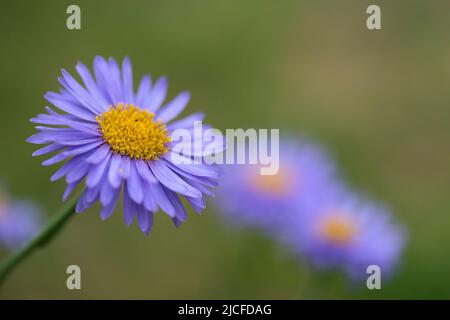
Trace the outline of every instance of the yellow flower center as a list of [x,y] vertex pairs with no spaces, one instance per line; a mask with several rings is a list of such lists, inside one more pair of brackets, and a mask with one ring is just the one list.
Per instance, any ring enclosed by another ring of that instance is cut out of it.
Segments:
[[250,178],[250,183],[253,187],[261,192],[271,194],[278,195],[282,195],[288,193],[292,184],[292,180],[289,174],[289,170],[283,170],[280,168],[276,174],[270,175],[260,175],[258,167],[257,172],[252,172],[252,176]]
[[106,111],[96,118],[101,130],[104,139],[109,145],[113,151],[122,155],[126,155],[133,159],[156,160],[168,152],[168,144],[171,140],[167,128],[159,118],[156,122],[154,119],[155,114],[147,110],[143,110],[131,104],[126,104],[119,103],[115,107],[111,107]]
[[319,235],[324,239],[332,244],[343,245],[349,244],[354,238],[357,232],[356,227],[353,220],[348,217],[341,215],[332,215],[327,217],[326,217],[320,221],[319,230]]

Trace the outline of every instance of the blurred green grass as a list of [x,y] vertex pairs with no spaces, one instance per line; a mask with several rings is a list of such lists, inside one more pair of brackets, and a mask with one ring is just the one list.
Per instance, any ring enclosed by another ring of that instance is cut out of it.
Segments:
[[[391,283],[383,283],[383,290],[375,292],[349,287],[338,275],[319,274],[301,265],[285,251],[259,234],[231,230],[217,217],[211,204],[201,217],[191,212],[188,222],[176,230],[167,217],[158,213],[152,234],[146,239],[135,227],[125,228],[119,210],[110,221],[101,222],[96,207],[76,217],[49,247],[34,255],[17,269],[0,291],[1,298],[375,298],[450,298],[450,255],[450,199],[449,142],[450,94],[450,4],[442,1],[375,1],[382,7],[382,31],[368,31],[365,27],[367,1],[268,1],[181,1],[76,1],[82,12],[82,31],[70,31],[65,28],[66,7],[73,2],[7,0],[0,3],[0,36],[2,40],[0,74],[2,105],[0,115],[0,176],[15,194],[40,202],[49,217],[59,206],[64,183],[50,183],[49,178],[55,168],[42,167],[31,155],[35,147],[24,142],[34,130],[28,119],[42,111],[45,104],[42,93],[59,88],[56,78],[62,66],[72,72],[77,61],[90,64],[96,54],[119,58],[129,54],[134,64],[135,79],[148,71],[154,76],[167,75],[170,81],[170,97],[184,89],[191,90],[193,98],[186,112],[205,110],[209,122],[222,129],[241,127],[279,128],[294,133],[310,135],[322,141],[333,152],[351,185],[390,205],[398,218],[408,228],[409,242],[400,270]],[[65,269],[70,264],[81,265],[83,290],[76,292],[67,290]]]

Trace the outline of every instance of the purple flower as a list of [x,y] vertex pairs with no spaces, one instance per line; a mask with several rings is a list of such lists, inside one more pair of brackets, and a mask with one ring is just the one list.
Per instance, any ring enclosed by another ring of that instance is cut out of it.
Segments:
[[390,275],[398,261],[405,241],[403,229],[391,223],[390,215],[387,209],[362,200],[349,191],[338,175],[334,166],[322,148],[305,140],[281,140],[280,145],[280,160],[279,171],[276,175],[268,176],[260,175],[260,165],[235,165],[227,166],[219,189],[220,213],[237,226],[254,227],[261,229],[275,240],[286,246],[294,252],[321,269],[331,268],[344,270],[351,278],[358,279],[367,276],[367,267],[371,265],[379,266],[383,275]]
[[183,161],[203,156],[202,150],[174,151],[178,145],[172,138],[173,130],[184,129],[188,132],[194,129],[194,121],[201,121],[204,115],[197,113],[177,121],[172,121],[185,109],[190,97],[189,92],[182,92],[168,103],[164,103],[168,87],[167,78],[161,77],[153,85],[150,76],[144,76],[140,82],[136,93],[133,88],[132,66],[129,59],[125,57],[121,68],[113,58],[106,60],[98,55],[94,60],[93,68],[95,79],[85,65],[78,63],[76,69],[85,86],[77,82],[66,70],[62,69],[62,76],[58,79],[63,88],[58,93],[48,92],[43,96],[63,113],[58,113],[46,106],[47,113],[32,119],[31,122],[47,126],[36,126],[39,132],[30,137],[27,141],[36,144],[47,144],[47,146],[33,153],[34,156],[58,152],[42,164],[46,166],[68,160],[51,178],[52,182],[65,176],[67,187],[63,197],[64,201],[78,184],[84,183],[86,187],[77,204],[76,211],[81,212],[100,200],[101,206],[101,218],[106,219],[111,216],[117,204],[123,185],[123,210],[125,223],[130,226],[136,218],[140,228],[146,235],[151,231],[154,213],[160,208],[170,216],[177,227],[186,219],[186,212],[179,196],[183,196],[198,213],[205,208],[203,194],[211,194],[210,187],[215,187],[218,176],[217,168],[202,161],[195,163]]
[[8,250],[12,250],[22,246],[36,235],[40,228],[41,222],[39,211],[35,205],[29,202],[10,200],[6,195],[0,194],[0,245]]
[[405,235],[403,229],[392,223],[389,211],[385,208],[362,200],[351,194],[347,194],[339,198],[330,198],[319,204],[315,208],[311,207],[307,214],[300,215],[286,227],[281,237],[294,250],[320,269],[334,268],[344,270],[351,279],[360,279],[367,276],[366,272],[368,266],[373,265],[379,266],[383,275],[391,275],[398,261],[405,242]]
[[286,139],[280,141],[279,170],[275,175],[260,175],[260,165],[229,165],[225,167],[218,194],[220,206],[219,211],[235,225],[240,225],[261,228],[270,233],[275,232],[304,210],[321,199],[336,188],[335,168],[325,151],[320,147],[306,140],[294,140]]

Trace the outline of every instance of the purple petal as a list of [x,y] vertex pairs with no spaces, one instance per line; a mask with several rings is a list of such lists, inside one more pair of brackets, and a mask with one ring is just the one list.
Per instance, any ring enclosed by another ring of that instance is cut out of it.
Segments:
[[61,178],[69,172],[76,168],[83,160],[80,159],[80,157],[74,157],[67,162],[58,170],[52,175],[50,180],[53,182],[54,182]]
[[55,164],[64,160],[68,157],[68,156],[63,153],[60,153],[42,162],[42,165],[45,166],[49,166]]
[[190,157],[206,157],[223,152],[226,148],[226,143],[224,138],[216,139],[211,139],[214,141],[200,141],[204,138],[200,138],[199,140],[191,141],[186,141],[182,140],[171,145],[171,152],[176,153]]
[[128,102],[124,100],[124,99],[122,87],[122,83],[120,69],[118,64],[114,59],[110,57],[108,60],[109,71],[111,88],[113,89],[118,100],[118,101],[115,102]]
[[96,148],[104,142],[100,140],[97,140],[97,141],[82,145],[78,146],[69,147],[69,148],[62,152],[63,155],[68,157],[70,156],[74,156],[86,153],[86,152],[93,151],[93,153],[95,148]]
[[109,103],[103,94],[99,89],[92,76],[88,68],[80,62],[75,66],[86,87],[90,93],[93,99],[95,99],[97,108],[100,113],[106,110],[109,104]]
[[152,191],[153,185],[154,184],[149,184],[148,182],[144,182],[145,184],[143,189],[144,193],[144,199],[143,203],[145,207],[148,211],[155,212],[158,210],[158,206],[154,195]]
[[123,192],[123,211],[125,224],[128,226],[132,224],[136,214],[136,209],[130,197],[129,197],[127,192]]
[[117,201],[119,197],[118,196],[113,199],[115,201],[113,201],[106,206],[102,206],[100,214],[101,219],[104,220],[108,219],[113,213],[115,208],[117,204]]
[[101,113],[102,111],[96,103],[96,101],[91,97],[90,93],[85,90],[65,69],[62,69],[63,78],[58,78],[59,82],[63,85],[68,92],[80,102],[80,105],[82,105],[89,109],[92,113],[97,114]]
[[186,178],[186,181],[194,187],[204,194],[205,194],[209,196],[214,197],[214,193],[206,186],[203,184],[198,182],[198,180],[192,180],[188,178]]
[[143,206],[139,206],[138,209],[137,215],[138,225],[143,233],[147,235],[148,235],[151,230],[153,223],[153,213],[149,212],[147,212]]
[[142,107],[146,108],[153,112],[156,112],[159,108],[165,99],[167,94],[168,82],[166,77],[162,77],[157,80],[157,81],[151,91],[147,98],[144,102]]
[[96,122],[95,115],[89,110],[80,105],[74,103],[66,100],[61,95],[54,92],[47,92],[44,96],[45,99],[61,110],[77,117],[84,120],[91,122]]
[[159,183],[155,183],[157,184],[152,184],[149,189],[149,193],[153,194],[153,199],[157,202],[160,208],[171,217],[176,217],[176,211],[172,204],[168,198],[163,186]]
[[176,228],[180,227],[182,224],[184,222],[179,219],[175,217],[176,218],[172,218],[172,220]]
[[93,188],[87,188],[87,195],[86,199],[89,204],[90,204],[97,201],[99,197],[100,193],[101,185],[100,183]]
[[77,120],[77,118],[73,119],[69,119],[68,115],[56,115],[40,114],[35,118],[30,119],[30,122],[38,124],[51,125],[61,125],[70,127],[77,130],[97,136],[99,135],[97,126],[92,123],[88,123]]
[[130,197],[135,203],[140,204],[142,203],[144,196],[144,194],[142,188],[142,183],[140,178],[138,174],[136,166],[133,160],[133,162],[130,167],[130,174],[126,182],[126,189]]
[[189,101],[190,97],[190,93],[186,91],[181,93],[165,106],[160,111],[157,116],[161,119],[163,123],[167,123],[172,120],[180,114],[184,109]]
[[100,56],[96,56],[94,59],[93,67],[96,81],[98,88],[102,93],[110,104],[114,104],[119,101],[119,97],[115,95],[115,93],[110,83],[110,74],[108,64],[104,58]]
[[187,219],[187,215],[186,211],[177,194],[169,190],[165,190],[167,197],[172,204],[175,210],[176,214],[176,218],[180,219],[178,220],[184,221]]
[[119,173],[119,167],[121,162],[121,158],[122,158],[120,154],[114,153],[112,156],[110,166],[108,173],[108,180],[112,187],[116,189],[121,185],[122,179],[121,175]]
[[169,189],[184,195],[194,197],[202,197],[201,193],[196,189],[189,185],[178,175],[174,172],[162,161],[150,161],[149,165],[152,171],[155,176],[163,185]]
[[159,182],[158,181],[154,176],[152,172],[150,170],[147,161],[139,160],[135,160],[136,167],[139,174],[142,178],[142,179],[146,181],[150,184],[155,183]]
[[143,106],[146,99],[150,91],[151,87],[151,78],[148,74],[142,78],[142,79],[139,85],[139,86],[135,99],[137,106]]
[[98,164],[107,156],[110,149],[109,145],[105,143],[101,146],[90,156],[86,159],[86,162],[88,162],[92,164]]
[[203,198],[197,198],[185,197],[186,199],[195,211],[200,214],[206,207],[206,204]]
[[191,115],[177,121],[171,123],[167,125],[167,128],[171,131],[178,129],[178,128],[189,129],[193,128],[196,121],[202,121],[204,118],[204,113],[195,113]]
[[27,141],[27,142],[35,144],[47,144],[53,142],[52,140],[49,140],[49,138],[41,133],[41,132],[34,134],[25,140]]
[[78,141],[82,140],[95,138],[95,136],[89,133],[79,131],[79,130],[64,128],[51,128],[38,126],[37,129],[42,131],[33,135],[27,139],[28,142],[38,144],[45,144],[55,142],[62,145],[67,144],[71,144],[72,141],[74,145],[82,144]]
[[114,105],[120,102],[124,102],[122,93],[120,71],[118,66],[114,59],[110,58],[108,62],[101,56],[96,56],[94,60],[94,72],[99,89],[101,90],[109,102]]
[[122,71],[123,83],[122,85],[123,89],[124,99],[126,102],[134,104],[133,82],[132,66],[129,58],[125,57],[122,64]]
[[100,181],[104,173],[108,166],[110,158],[112,154],[111,152],[108,152],[108,154],[103,160],[101,163],[92,167],[89,172],[86,179],[86,185],[90,188],[92,188],[96,186]]
[[63,201],[66,201],[69,196],[76,187],[77,187],[81,180],[78,181],[67,185],[67,186],[64,192],[63,197]]
[[179,169],[194,175],[207,177],[215,179],[219,178],[219,174],[215,168],[211,165],[203,164],[199,163],[199,164],[194,163],[190,164],[183,164],[183,156],[177,154],[172,152],[171,152],[163,157],[164,161],[167,161],[178,167]]
[[67,146],[80,146],[89,144],[93,143],[97,143],[96,147],[97,146],[105,142],[100,138],[88,138],[90,139],[85,139],[67,140],[62,140],[58,141],[58,143],[63,144]]
[[[166,162],[169,167],[174,171],[178,173],[182,177],[196,188],[203,192],[201,189],[197,188],[197,185],[204,185],[210,187],[215,187],[219,186],[217,181],[207,177],[197,176],[182,170],[175,165],[169,162]],[[191,182],[195,182],[197,184],[192,184]]]
[[129,157],[127,156],[123,156],[122,155],[121,160],[118,170],[119,174],[123,177],[121,178],[127,179],[130,173],[130,165],[131,161]]
[[87,199],[87,191],[86,189],[80,197],[77,203],[76,208],[76,213],[80,213],[86,210],[88,207],[86,197]]
[[[66,176],[66,183],[70,184],[80,180],[85,177],[86,173],[87,174],[91,167],[91,165],[87,163],[81,158],[80,158],[76,160],[75,164],[68,172]],[[75,158],[71,160],[71,161],[75,159]]]
[[115,188],[111,185],[107,179],[103,181],[102,182],[102,186],[100,196],[100,200],[101,204],[105,207],[109,205],[114,199],[117,203],[117,198],[119,197],[120,193],[120,188]]
[[43,155],[56,151],[57,151],[62,149],[66,147],[61,145],[54,143],[47,146],[37,150],[34,152],[33,152],[32,156],[38,156]]

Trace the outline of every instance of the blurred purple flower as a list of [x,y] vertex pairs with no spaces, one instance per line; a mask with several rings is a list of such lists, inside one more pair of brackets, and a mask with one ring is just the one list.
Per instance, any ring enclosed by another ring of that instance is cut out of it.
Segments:
[[333,163],[321,147],[305,140],[281,140],[280,145],[280,169],[277,175],[269,176],[261,176],[258,165],[231,165],[226,167],[221,185],[218,191],[219,205],[219,212],[236,226],[253,227],[261,229],[267,234],[320,269],[330,268],[344,270],[352,279],[367,277],[366,270],[369,265],[378,265],[384,275],[390,275],[398,261],[405,242],[404,232],[401,228],[391,223],[388,209],[363,201],[349,191],[338,175]]
[[284,139],[280,140],[279,171],[274,175],[260,175],[260,165],[229,165],[224,167],[224,174],[221,181],[221,185],[218,189],[219,209],[220,213],[237,226],[241,225],[251,227],[263,228],[266,232],[273,233],[300,214],[313,204],[328,196],[328,192],[335,192],[337,188],[337,182],[334,165],[326,153],[321,147],[306,140],[296,140]]
[[391,275],[399,259],[405,243],[405,234],[402,228],[392,223],[389,211],[385,208],[369,202],[365,202],[354,195],[348,194],[340,198],[330,198],[314,207],[310,207],[310,212],[298,216],[296,220],[291,222],[280,236],[283,242],[288,244],[292,249],[320,269],[334,268],[344,270],[351,279],[360,279],[367,276],[366,271],[368,266],[373,265],[379,266],[383,275]]
[[173,151],[176,144],[172,143],[171,134],[175,129],[193,130],[194,121],[201,121],[204,115],[197,113],[178,121],[172,122],[185,108],[190,98],[189,92],[182,92],[171,101],[163,105],[167,92],[168,85],[166,77],[161,77],[152,85],[150,76],[143,76],[136,93],[133,88],[132,66],[129,59],[125,57],[121,68],[113,58],[107,60],[97,55],[93,64],[95,80],[85,65],[78,63],[76,69],[85,86],[80,85],[66,70],[62,69],[62,77],[57,78],[63,87],[59,93],[51,92],[45,93],[45,98],[64,113],[58,113],[47,107],[47,114],[40,114],[31,122],[54,127],[36,126],[39,131],[27,140],[32,144],[49,144],[32,155],[36,156],[58,151],[55,155],[42,163],[47,166],[69,159],[50,179],[55,181],[65,176],[67,187],[63,197],[64,201],[77,185],[85,181],[86,188],[78,202],[76,212],[82,212],[99,200],[102,208],[100,213],[102,220],[110,217],[116,206],[123,186],[123,210],[125,223],[130,226],[136,218],[140,228],[146,235],[151,231],[154,213],[160,208],[171,217],[177,227],[187,218],[185,209],[178,195],[184,196],[189,204],[199,213],[206,207],[202,194],[211,194],[210,187],[217,186],[218,170],[212,165],[201,163],[180,164],[175,159],[202,156],[202,150],[181,153]]
[[9,250],[13,250],[22,246],[36,235],[41,225],[41,220],[40,213],[37,207],[32,202],[10,200],[6,195],[0,194],[0,245]]

